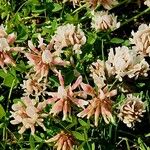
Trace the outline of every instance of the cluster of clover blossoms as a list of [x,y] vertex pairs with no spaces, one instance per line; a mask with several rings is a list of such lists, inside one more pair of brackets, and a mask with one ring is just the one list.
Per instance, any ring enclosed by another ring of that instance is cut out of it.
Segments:
[[[145,109],[144,103],[140,97],[134,95],[133,93],[127,94],[122,103],[116,108],[113,107],[120,92],[119,87],[112,85],[115,81],[122,83],[126,78],[136,80],[139,78],[145,78],[149,76],[149,64],[145,59],[150,56],[150,25],[144,24],[140,25],[138,31],[132,31],[132,36],[129,40],[132,45],[131,47],[123,46],[112,48],[109,50],[107,60],[102,60],[98,59],[91,63],[87,69],[89,73],[89,80],[85,80],[85,75],[78,73],[72,83],[68,84],[65,83],[65,77],[62,70],[70,66],[75,67],[74,60],[70,60],[83,54],[82,47],[86,45],[87,41],[86,33],[80,24],[76,25],[67,23],[59,26],[58,27],[47,43],[42,36],[39,34],[37,38],[37,43],[29,40],[26,48],[15,46],[16,35],[14,33],[10,34],[7,34],[3,26],[0,26],[0,66],[7,72],[7,65],[11,65],[15,66],[16,62],[13,58],[13,52],[19,52],[24,55],[25,59],[30,67],[23,80],[21,86],[24,91],[21,100],[12,105],[11,118],[11,124],[18,125],[19,130],[18,133],[23,134],[26,130],[30,129],[33,136],[37,127],[38,126],[46,131],[45,119],[58,117],[56,118],[64,121],[73,115],[79,118],[89,119],[95,128],[100,125],[100,117],[105,124],[115,123],[116,119],[120,120],[129,127],[134,127],[137,121],[139,123],[144,115]],[[110,9],[117,4],[117,0],[64,0],[63,3],[72,2],[74,7],[77,7],[83,4],[85,4],[91,8],[91,24],[90,28],[96,32],[103,32],[118,29],[121,23],[117,21],[117,16],[109,13]],[[76,143],[71,132],[62,130],[60,133],[49,139],[45,140],[45,143],[54,143],[54,147],[60,150],[71,150]],[[49,87],[49,77],[53,75],[58,79],[59,85],[55,88]],[[70,49],[70,59],[65,59],[65,50]],[[98,11],[95,10],[98,5],[102,6],[108,10]],[[149,6],[149,1],[147,0],[144,4]]]

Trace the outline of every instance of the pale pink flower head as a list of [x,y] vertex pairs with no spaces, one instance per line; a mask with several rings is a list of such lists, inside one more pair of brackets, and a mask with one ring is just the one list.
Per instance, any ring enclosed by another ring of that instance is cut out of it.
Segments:
[[94,12],[93,15],[91,25],[91,27],[97,31],[104,31],[109,29],[113,30],[117,28],[119,28],[120,24],[120,22],[117,22],[117,16],[116,16],[113,14],[108,14],[108,11],[96,11],[98,12]]
[[69,63],[65,61],[63,61],[60,57],[61,51],[57,50],[53,50],[53,43],[49,43],[47,46],[44,42],[43,44],[43,37],[42,39],[40,35],[38,36],[39,44],[37,49],[33,44],[32,41],[28,41],[28,45],[31,50],[30,52],[26,52],[25,54],[26,56],[29,60],[29,64],[33,66],[37,76],[38,76],[40,77],[39,81],[40,80],[44,77],[48,77],[47,76],[50,68],[53,71],[55,71],[57,65],[64,66],[68,65]]
[[13,59],[11,55],[12,55],[12,51],[13,51],[17,48],[15,47],[11,47],[10,45],[14,43],[16,38],[15,34],[13,33],[8,35],[5,30],[3,26],[1,24],[0,29],[0,66],[5,70],[3,71],[7,71],[5,69],[5,65],[10,65],[8,64],[15,66],[15,61]]
[[85,93],[93,97],[92,98],[90,101],[90,104],[82,111],[76,116],[81,117],[83,118],[87,116],[87,120],[88,119],[93,116],[94,116],[95,122],[95,126],[98,126],[98,121],[101,114],[104,120],[107,124],[110,122],[114,122],[112,115],[112,101],[113,100],[109,99],[117,94],[117,90],[108,91],[108,89],[106,87],[97,91],[89,85],[87,84],[81,83],[81,86]]
[[141,24],[138,29],[137,32],[132,31],[132,33],[131,33],[133,37],[134,38],[130,38],[131,44],[134,44],[136,49],[138,53],[142,54],[144,56],[149,56],[150,58],[150,37],[149,39],[150,33],[150,25],[145,24]]
[[54,37],[53,35],[52,40],[54,43],[54,49],[58,50],[62,50],[64,48],[72,46],[70,47],[72,48],[74,53],[79,54],[83,53],[82,52],[80,47],[86,43],[86,38],[84,32],[80,29],[79,24],[77,27],[72,24],[67,24],[65,25],[59,26],[56,31]]
[[44,78],[43,79],[39,81],[39,77],[38,77],[31,73],[28,73],[26,76],[26,80],[23,80],[23,84],[21,85],[24,90],[25,94],[24,92],[24,96],[29,96],[31,95],[36,97],[37,98],[41,95],[45,95],[46,91],[47,80],[48,79]]
[[74,139],[72,135],[68,133],[66,133],[63,131],[61,131],[61,132],[57,134],[57,135],[53,137],[48,140],[44,141],[47,143],[51,143],[51,142],[55,143],[54,148],[56,148],[58,150],[73,150],[73,145],[74,147],[75,143]]
[[145,0],[144,4],[148,6],[149,8],[150,6],[150,0]]
[[53,97],[49,99],[48,98],[48,103],[51,104],[53,103],[52,110],[51,108],[50,114],[54,114],[52,115],[54,116],[60,113],[61,112],[63,112],[63,120],[66,120],[67,116],[71,114],[71,108],[73,104],[78,105],[76,106],[80,107],[84,108],[85,107],[83,106],[88,104],[88,102],[80,98],[77,98],[78,95],[80,95],[80,91],[75,91],[73,90],[77,90],[77,89],[82,81],[82,76],[79,76],[78,78],[73,85],[71,85],[65,86],[64,80],[61,74],[61,72],[58,73],[60,85],[58,88],[58,91],[56,92],[49,92],[48,94]]
[[110,51],[108,55],[108,60],[106,62],[106,66],[109,76],[114,75],[116,75],[116,78],[120,81],[122,81],[122,79],[124,76],[128,76],[129,78],[133,78],[133,76],[136,80],[139,76],[145,76],[145,78],[148,74],[147,73],[149,69],[149,65],[142,56],[137,54],[137,53],[134,49],[130,50],[129,49],[128,47],[124,46],[120,47],[116,47],[114,53],[113,49],[110,49]]
[[34,134],[35,132],[35,126],[41,126],[45,132],[46,129],[43,123],[44,119],[43,118],[48,115],[43,112],[43,111],[46,106],[46,101],[40,102],[38,103],[34,100],[29,99],[31,98],[25,97],[20,101],[12,105],[12,110],[14,111],[11,111],[11,118],[13,118],[15,119],[10,121],[12,125],[20,124],[22,125],[19,131],[17,131],[21,134],[23,134],[26,129],[31,129],[31,134]]
[[123,103],[120,107],[118,116],[121,121],[127,125],[127,127],[132,127],[134,126],[136,122],[141,122],[140,118],[143,117],[143,112],[145,112],[144,105],[144,104],[141,100],[141,98],[137,97],[134,96],[130,94],[131,95],[127,95],[127,97],[124,103],[124,105]]
[[89,68],[91,73],[90,76],[93,78],[94,82],[98,87],[99,88],[101,89],[102,88],[106,85],[105,83],[106,79],[105,74],[105,62],[98,59],[97,62],[93,62]]

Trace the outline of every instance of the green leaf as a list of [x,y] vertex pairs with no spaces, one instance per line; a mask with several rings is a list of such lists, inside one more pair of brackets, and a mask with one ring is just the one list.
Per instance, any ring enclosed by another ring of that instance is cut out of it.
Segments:
[[59,86],[59,82],[57,77],[56,76],[52,76],[50,77],[49,78],[50,83],[51,81],[52,87],[58,87]]
[[78,120],[81,126],[88,128],[91,126],[86,122],[83,120],[79,118]]
[[92,143],[92,150],[95,150],[95,143]]
[[115,44],[119,44],[124,42],[124,40],[119,38],[113,38],[113,40],[112,38],[110,42]]
[[150,137],[150,133],[149,133],[144,136],[146,137]]
[[4,69],[0,69],[0,77],[4,78],[6,75],[6,73],[2,70]]
[[4,96],[0,96],[0,101],[1,103],[4,99]]
[[[4,77],[4,80],[3,83],[5,86],[10,87],[12,86],[12,84],[13,84],[13,86],[17,85],[19,82],[17,78],[15,78],[13,75],[10,74],[8,74]],[[14,81],[15,80],[15,81]],[[14,82],[14,83],[13,83]]]
[[35,143],[34,138],[31,134],[29,140],[30,143],[30,146],[31,150],[35,150]]
[[53,8],[52,12],[56,12],[61,10],[62,8],[62,6],[60,4],[54,3],[53,7],[54,5],[54,10]]
[[4,117],[6,114],[4,109],[2,105],[0,103],[0,118],[1,120],[3,116]]
[[85,141],[84,134],[82,134],[76,131],[72,131],[73,136],[77,139],[81,141]]
[[93,42],[95,42],[97,38],[97,34],[95,33],[88,33],[88,38],[87,43],[91,45],[95,43]]
[[27,69],[23,61],[21,60],[19,64],[18,63],[15,69],[20,72],[25,72]]
[[38,137],[40,136],[34,135],[34,139],[38,142],[41,143],[43,141],[42,138]]

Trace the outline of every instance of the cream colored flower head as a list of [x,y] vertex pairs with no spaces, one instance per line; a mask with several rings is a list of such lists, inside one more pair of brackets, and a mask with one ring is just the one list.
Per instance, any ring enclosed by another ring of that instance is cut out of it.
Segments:
[[84,32],[80,29],[79,24],[77,27],[72,24],[65,24],[67,25],[59,26],[57,29],[54,36],[53,35],[52,40],[54,43],[54,49],[58,50],[62,50],[64,48],[69,47],[71,46],[73,50],[76,54],[81,54],[82,52],[80,48],[82,48],[80,47],[86,43],[86,38]]
[[99,88],[101,89],[102,88],[105,86],[105,79],[106,81],[105,72],[105,65],[103,61],[99,60],[96,61],[98,62],[93,62],[89,68],[91,73],[90,76],[93,78],[94,82],[98,87]]
[[111,48],[109,53],[108,60],[106,62],[106,66],[109,76],[114,75],[120,80],[118,81],[122,81],[122,77],[127,76],[130,78],[134,78],[132,77],[138,78],[138,76],[145,76],[149,75],[147,73],[149,69],[149,65],[141,55],[138,55],[136,51],[134,50],[129,50],[129,48],[125,46],[121,46],[123,47],[116,47],[115,49],[115,53]]
[[116,16],[113,14],[108,14],[108,11],[96,11],[98,12],[94,12],[93,15],[91,25],[91,27],[97,31],[102,31],[110,29],[113,30],[117,28],[119,28],[120,24],[120,22],[117,22],[117,16]]
[[144,104],[141,100],[141,98],[130,95],[128,95],[127,98],[124,103],[120,108],[118,116],[123,123],[125,123],[128,127],[132,127],[134,126],[136,122],[141,122],[140,118],[143,117],[143,112],[145,112],[144,108]]
[[134,44],[136,49],[138,52],[139,53],[145,56],[149,56],[150,58],[150,25],[143,24],[142,23],[139,27],[137,32],[132,31],[132,33],[131,33],[133,37],[134,38],[130,38],[131,44]]
[[34,74],[29,73],[29,74],[26,75],[26,80],[23,80],[23,84],[21,85],[24,90],[25,94],[24,92],[24,96],[29,96],[31,95],[36,97],[37,98],[42,95],[45,95],[46,91],[47,80],[48,79],[44,78],[43,79],[39,81],[39,77]]
[[23,97],[22,100],[12,105],[12,110],[14,111],[11,111],[11,118],[14,118],[14,120],[10,120],[11,124],[15,125],[18,124],[22,124],[22,125],[19,131],[17,131],[21,134],[25,132],[25,130],[30,129],[31,129],[31,134],[33,135],[35,132],[35,126],[41,126],[45,132],[46,129],[43,123],[44,119],[47,115],[48,114],[43,113],[43,110],[46,106],[46,101],[40,102],[38,103],[34,100],[29,99],[28,97]]
[[150,6],[150,0],[145,0],[144,4],[148,6],[149,8]]

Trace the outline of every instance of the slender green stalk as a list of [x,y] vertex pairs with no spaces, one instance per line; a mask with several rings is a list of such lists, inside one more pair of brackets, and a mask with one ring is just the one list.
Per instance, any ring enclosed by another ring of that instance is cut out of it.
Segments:
[[150,7],[149,7],[137,15],[129,19],[123,23],[122,23],[120,27],[121,27],[136,19],[150,11]]

